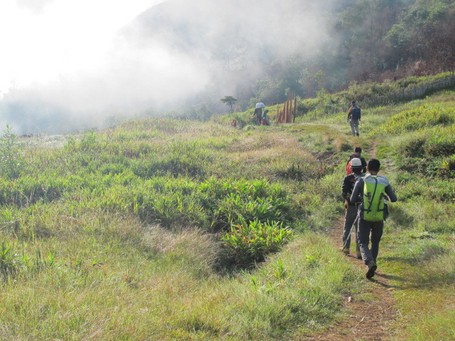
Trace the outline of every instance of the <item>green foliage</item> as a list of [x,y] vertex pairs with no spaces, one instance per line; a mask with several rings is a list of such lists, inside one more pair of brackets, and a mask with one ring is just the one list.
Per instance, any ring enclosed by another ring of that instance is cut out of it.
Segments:
[[254,220],[247,223],[234,225],[229,232],[225,232],[221,238],[228,250],[228,257],[230,257],[236,266],[245,267],[249,267],[258,262],[263,262],[268,254],[273,253],[278,251],[289,241],[292,236],[292,231],[288,227],[284,227],[283,224],[275,221],[267,221],[263,223],[258,220]]
[[0,249],[0,274],[3,279],[6,279],[15,275],[18,270],[16,263],[17,263],[15,253],[13,249],[12,250],[12,245],[7,242],[2,242]]
[[405,132],[416,131],[427,127],[442,126],[449,126],[455,124],[455,107],[444,106],[436,104],[437,105],[423,105],[410,110],[403,111],[396,115],[395,115],[379,128],[377,132],[380,132],[388,134],[401,134]]
[[183,178],[178,179],[156,178],[147,182],[143,190],[135,194],[135,207],[142,220],[151,223],[159,223],[167,227],[182,225],[199,226],[209,231],[228,230],[232,224],[245,223],[256,219],[262,222],[269,220],[279,220],[287,223],[291,222],[296,210],[297,209],[281,186],[270,184],[264,180],[249,181],[245,180],[227,181],[212,178],[199,184]]
[[443,128],[436,128],[426,129],[400,139],[397,148],[400,156],[397,160],[397,165],[402,169],[411,172],[418,172],[427,176],[435,176],[447,178],[454,178],[454,165],[453,156],[455,153],[455,125]]
[[[224,188],[225,192],[221,198],[215,201],[216,205],[212,223],[212,227],[216,230],[226,230],[233,224],[258,220],[262,222],[269,220],[273,221],[278,220],[288,223],[292,221],[292,217],[295,213],[296,208],[291,201],[286,192],[276,185],[269,185],[265,180],[260,180],[250,183],[243,181],[235,182],[232,184],[225,183]],[[206,193],[210,193],[212,189],[206,188]]]
[[11,183],[0,179],[0,204],[7,205],[16,205],[20,207],[28,206],[40,201],[50,202],[59,199],[65,190],[70,189],[70,179],[64,179],[41,174],[34,175],[23,176]]
[[[400,105],[369,108],[365,116],[366,124],[377,125],[368,137],[352,138],[344,132],[344,111],[315,123],[235,130],[225,124],[164,119],[127,122],[103,132],[89,132],[71,137],[64,147],[41,145],[27,138],[30,147],[18,143],[23,160],[17,177],[0,177],[0,257],[2,336],[6,339],[127,339],[132,337],[142,339],[302,339],[334,323],[343,309],[343,297],[364,293],[364,273],[342,257],[323,232],[343,216],[343,204],[339,194],[344,174],[344,162],[354,145],[362,145],[366,157],[377,155],[400,200],[390,205],[390,217],[386,222],[378,263],[392,287],[400,285],[400,293],[392,291],[400,309],[409,303],[420,310],[404,314],[412,327],[419,324],[421,300],[400,299],[409,296],[428,299],[429,292],[441,302],[451,302],[449,288],[454,279],[453,238],[455,219],[453,208],[455,196],[453,138],[453,92],[447,91],[425,99]],[[448,324],[435,321],[428,323],[438,337],[444,334]],[[341,96],[321,93],[320,99],[342,106]],[[450,311],[446,303],[437,305],[438,315]],[[383,94],[380,84],[370,91]],[[426,308],[425,315],[438,316]],[[319,108],[330,108],[326,102]]]
[[[369,110],[380,105],[387,106],[388,113],[394,113],[397,109],[390,105],[404,102],[412,99],[416,99],[435,91],[447,88],[449,85],[440,81],[454,78],[450,72],[445,72],[428,77],[420,77],[412,76],[404,78],[398,81],[385,81],[381,83],[373,82],[353,82],[349,85],[348,89],[331,94],[324,94],[315,98],[309,98],[301,100],[298,105],[299,111],[303,113],[304,120],[314,120],[337,114],[341,112],[346,114],[351,100],[355,99],[360,106]],[[443,107],[443,112],[440,116],[437,110],[442,107],[439,105],[428,105],[415,110],[411,110],[407,115],[412,116],[417,115],[423,119],[421,112],[423,110],[428,112],[438,124],[447,124],[453,121],[453,106],[449,107]],[[401,124],[405,122],[405,118],[397,118],[396,125],[392,125],[394,130]],[[423,124],[425,121],[420,121],[416,124]],[[412,129],[412,123],[409,128]],[[343,115],[345,119],[347,115]]]
[[19,177],[24,166],[23,162],[22,148],[17,140],[17,136],[13,133],[11,127],[7,126],[3,132],[2,136],[0,138],[0,174],[8,179],[14,179]]
[[[452,1],[438,0],[433,1],[419,1],[411,2],[411,6],[400,15],[398,22],[391,27],[385,38],[391,46],[390,57],[397,65],[400,61],[397,59],[401,58],[401,62],[408,60],[426,59],[428,64],[444,61],[448,57],[444,52],[448,51],[443,41],[448,41],[453,29],[453,17],[455,8]],[[417,41],[422,42],[417,45]],[[431,61],[430,57],[434,58]]]
[[139,176],[145,178],[149,178],[155,176],[161,176],[170,175],[176,177],[181,176],[198,177],[202,177],[205,175],[204,164],[211,161],[211,155],[203,148],[201,148],[194,143],[175,143],[170,146],[168,153],[156,154],[151,158],[146,160],[142,159],[133,162],[134,173]]

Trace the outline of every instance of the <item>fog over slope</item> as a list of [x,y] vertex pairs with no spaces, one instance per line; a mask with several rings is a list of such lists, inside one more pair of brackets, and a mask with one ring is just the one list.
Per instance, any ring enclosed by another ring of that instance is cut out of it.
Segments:
[[215,111],[220,104],[220,98],[229,95],[237,96],[263,76],[262,66],[276,60],[283,60],[295,53],[312,57],[320,51],[321,47],[333,45],[327,23],[335,6],[339,6],[343,1],[277,0],[168,0],[149,9],[120,31],[101,64],[72,74],[63,74],[52,82],[34,84],[10,90],[0,101],[0,113],[4,124],[10,124],[17,133],[56,133],[92,127],[102,127],[116,119],[176,110],[205,101],[211,102]]
[[191,61],[199,75],[206,79],[205,86],[219,90],[218,95],[229,94],[236,95],[236,89],[261,77],[264,65],[276,60],[281,61],[294,54],[304,55],[310,58],[320,53],[321,47],[336,43],[330,37],[327,21],[330,17],[333,5],[341,2],[329,1],[321,2],[296,0],[277,1],[273,0],[225,0],[219,1],[201,0],[190,2],[183,0],[174,0],[157,6],[140,16],[136,22],[124,32],[130,43],[135,43],[145,50],[154,50],[158,45],[177,55],[185,55]]

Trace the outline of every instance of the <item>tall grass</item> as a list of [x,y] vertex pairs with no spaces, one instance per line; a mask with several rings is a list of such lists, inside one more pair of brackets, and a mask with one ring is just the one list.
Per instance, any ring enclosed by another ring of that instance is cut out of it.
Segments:
[[[275,129],[240,132],[215,124],[159,120],[126,123],[122,126],[103,132],[92,131],[68,137],[63,147],[40,146],[39,141],[29,141],[30,149],[13,140],[4,148],[9,152],[17,148],[24,157],[16,177],[2,177],[0,184],[0,233],[3,239],[0,258],[1,282],[1,337],[7,339],[104,339],[141,338],[146,339],[275,338],[307,332],[312,328],[326,325],[340,313],[340,290],[355,290],[350,280],[358,276],[328,248],[322,256],[311,256],[316,244],[320,250],[326,248],[322,237],[300,235],[318,205],[300,202],[294,190],[331,172],[331,168],[321,168],[314,155],[287,130]],[[283,176],[293,164],[302,165],[305,175],[301,178]],[[318,262],[341,262],[335,269],[328,270]],[[314,283],[334,284],[322,290]],[[320,270],[326,274],[318,280]]]
[[[354,146],[361,143],[367,157],[375,145],[384,167],[382,172],[389,177],[398,194],[399,202],[392,204],[378,261],[381,271],[391,275],[391,284],[400,309],[405,313],[402,336],[421,338],[451,336],[447,329],[454,272],[453,263],[453,170],[451,109],[454,105],[450,99],[440,103],[441,112],[429,116],[434,127],[425,126],[425,114],[435,106],[418,103],[391,108],[381,107],[365,115],[365,127],[379,126],[359,139],[350,137],[343,122],[328,117],[318,123],[236,129],[216,121],[204,123],[170,119],[131,121],[102,132],[91,131],[66,138],[65,144],[50,147],[36,138],[25,145],[13,135],[4,134],[3,152],[11,156],[14,173],[2,168],[0,183],[0,339],[91,339],[109,340],[128,339],[300,339],[343,318],[343,296],[365,293],[364,274],[341,257],[323,233],[344,213],[340,196],[344,162]],[[425,313],[419,312],[421,297],[434,299],[436,308],[426,307]]]

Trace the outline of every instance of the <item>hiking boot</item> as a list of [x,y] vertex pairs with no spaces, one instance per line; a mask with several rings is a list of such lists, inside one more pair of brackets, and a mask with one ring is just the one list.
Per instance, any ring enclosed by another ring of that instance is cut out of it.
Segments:
[[350,254],[350,250],[347,248],[342,248],[342,252],[346,255],[349,255]]
[[368,263],[368,270],[366,274],[366,278],[369,279],[371,279],[375,274],[375,270],[376,272],[377,267],[376,263],[372,260]]
[[362,259],[362,257],[360,251],[357,251],[356,254],[357,259]]

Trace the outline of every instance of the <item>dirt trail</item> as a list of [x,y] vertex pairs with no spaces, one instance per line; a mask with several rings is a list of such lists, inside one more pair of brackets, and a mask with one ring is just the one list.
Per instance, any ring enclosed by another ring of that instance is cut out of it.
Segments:
[[[344,309],[348,312],[348,316],[322,333],[307,337],[301,340],[348,341],[360,340],[377,341],[390,340],[394,334],[390,324],[395,321],[397,315],[392,294],[393,287],[390,286],[386,275],[381,271],[379,262],[379,267],[374,277],[370,280],[364,279],[369,282],[368,290],[371,296],[368,301],[362,300],[354,296],[345,297],[344,304]],[[340,248],[342,241],[342,235],[344,220],[342,216],[335,226],[328,231],[328,235],[335,247]],[[340,256],[346,257],[352,264],[361,268],[366,273],[367,269],[362,260],[357,259],[355,253],[348,256],[345,256],[340,250]],[[374,142],[369,151],[371,157],[376,157],[377,144]]]
[[[366,301],[354,296],[345,297],[344,302],[344,310],[347,311],[348,316],[325,331],[315,335],[303,338],[302,340],[347,341],[361,340],[376,341],[390,340],[394,334],[390,327],[397,315],[391,291],[393,288],[388,284],[387,275],[381,272],[380,267],[378,270],[373,278],[369,281],[365,278],[369,283],[368,290],[370,294],[370,298]],[[340,246],[343,227],[343,219],[340,219],[336,226],[327,232],[331,240],[338,249]],[[366,272],[366,267],[363,262],[355,257],[355,253],[347,256],[340,252],[340,256],[346,257],[353,264],[359,267]]]

